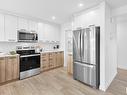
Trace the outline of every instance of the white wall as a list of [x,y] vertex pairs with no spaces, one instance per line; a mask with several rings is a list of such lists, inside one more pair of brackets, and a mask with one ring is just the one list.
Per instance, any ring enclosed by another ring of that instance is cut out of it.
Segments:
[[106,90],[107,88],[113,80],[115,77],[117,73],[117,37],[116,24],[115,19],[111,18],[111,12],[112,10],[108,4],[106,4],[105,7],[106,11],[105,9],[105,45],[106,43],[105,48],[105,84]]
[[67,22],[61,25],[61,42],[60,40],[61,45],[62,46],[60,46],[63,51],[64,49],[64,65],[66,68],[67,64],[67,50],[66,45],[67,45],[66,41],[65,32],[69,30],[72,30],[72,22],[70,21],[71,22]]
[[118,22],[117,25],[117,36],[118,50],[118,68],[125,69],[127,70],[127,42],[126,44],[127,40],[127,21],[122,22],[124,21],[120,22]]
[[106,2],[102,2],[101,4],[97,6],[87,10],[74,15],[74,29],[79,28],[77,27],[82,27],[82,28],[90,26],[88,25],[93,25],[100,26],[101,30],[100,28],[100,89],[104,91],[106,90],[114,78],[117,72],[117,55],[116,38],[115,23],[112,23],[111,18],[111,9]]
[[112,16],[114,17],[123,15],[127,14],[127,5],[123,6],[122,6],[118,8],[113,9],[112,12]]
[[100,28],[100,88],[101,90],[105,90],[105,3],[101,3],[101,4],[97,6],[82,12],[83,13],[76,14],[74,18],[74,29],[78,28],[79,27],[88,27],[89,25],[93,25],[93,24],[97,26],[100,26],[101,30]]

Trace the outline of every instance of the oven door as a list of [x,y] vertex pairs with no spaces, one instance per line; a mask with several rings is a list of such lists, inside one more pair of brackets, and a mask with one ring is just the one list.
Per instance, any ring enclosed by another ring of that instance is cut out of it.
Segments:
[[33,69],[40,68],[40,54],[33,54],[35,55],[30,55],[20,56],[20,72],[22,72]]

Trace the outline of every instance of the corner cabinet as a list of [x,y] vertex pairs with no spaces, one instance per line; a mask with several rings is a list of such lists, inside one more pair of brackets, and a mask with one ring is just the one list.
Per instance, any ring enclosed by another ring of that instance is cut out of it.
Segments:
[[5,15],[5,41],[14,42],[18,41],[17,40],[17,22],[18,24],[17,19],[19,18],[15,17],[17,16]]
[[12,56],[0,57],[0,84],[3,83],[13,80],[20,78],[19,77],[19,56],[17,55]]

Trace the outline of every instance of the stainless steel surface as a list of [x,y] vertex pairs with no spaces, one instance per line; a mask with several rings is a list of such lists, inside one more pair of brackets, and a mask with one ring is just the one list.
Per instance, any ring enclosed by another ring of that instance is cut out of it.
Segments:
[[78,80],[87,84],[88,85],[90,85],[96,87],[96,66],[92,65],[83,64],[78,62],[75,62],[74,65],[74,78]]
[[82,55],[81,53],[82,57],[82,62],[85,62],[91,64],[96,64],[95,61],[95,48],[96,50],[95,41],[95,31],[89,28],[85,28],[87,29],[83,29],[82,38],[80,39],[84,41],[80,42],[82,43],[81,47],[82,45],[81,49],[82,53],[81,51]]
[[81,61],[81,38],[80,40],[81,36],[81,30],[76,30],[78,31],[74,31],[73,34],[73,56],[74,60],[79,61]]
[[35,50],[36,49],[35,46],[31,45],[27,45],[29,46],[16,46],[16,51],[23,50]]
[[[38,42],[38,39],[37,40],[36,37],[38,38],[38,35],[37,32],[33,32],[25,30],[26,29],[22,29],[17,31],[17,36],[18,42],[34,42],[32,43],[36,42],[34,43]],[[34,36],[35,37],[30,40],[26,39],[25,41],[25,39],[21,40],[20,37],[20,33],[26,33],[26,35],[29,34],[33,34]]]
[[94,87],[99,88],[100,79],[99,76],[100,71],[99,69],[100,67],[99,62],[100,58],[99,60],[100,53],[99,55],[100,51],[100,42],[99,44],[100,38],[100,27],[90,26],[90,27],[83,29],[73,31],[73,55],[74,65],[73,69],[75,70],[73,70],[74,76],[73,74],[74,79],[76,79],[84,83]]
[[36,56],[40,56],[40,54],[31,54],[33,55],[28,55],[20,56],[20,58],[31,57]]
[[18,40],[18,42],[37,42],[39,41],[33,40]]
[[40,68],[35,68],[37,69],[27,70],[29,71],[20,72],[20,80],[26,78],[36,75],[40,73]]

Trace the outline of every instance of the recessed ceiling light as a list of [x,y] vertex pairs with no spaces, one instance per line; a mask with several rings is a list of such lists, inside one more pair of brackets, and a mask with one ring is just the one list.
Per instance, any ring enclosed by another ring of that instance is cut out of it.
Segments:
[[54,16],[52,16],[52,20],[55,20],[57,18]]
[[83,7],[85,5],[83,3],[79,3],[78,5],[79,7]]

